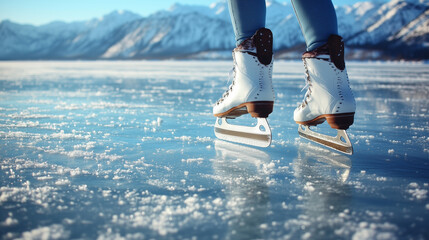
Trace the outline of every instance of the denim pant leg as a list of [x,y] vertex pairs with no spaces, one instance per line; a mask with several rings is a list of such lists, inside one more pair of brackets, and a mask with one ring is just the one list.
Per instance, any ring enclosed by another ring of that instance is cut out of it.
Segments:
[[265,0],[228,0],[229,10],[234,30],[236,42],[237,46],[243,41],[252,36],[259,29],[265,27],[266,7]]
[[293,6],[306,42],[307,47],[307,51],[311,51],[322,45],[326,43],[330,35],[334,34],[338,36],[337,16],[333,5],[331,0],[291,0]]

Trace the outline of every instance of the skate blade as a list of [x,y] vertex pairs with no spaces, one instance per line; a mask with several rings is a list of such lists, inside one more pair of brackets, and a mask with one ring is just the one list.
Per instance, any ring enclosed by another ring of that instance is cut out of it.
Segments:
[[232,142],[240,143],[260,147],[267,147],[271,144],[271,140],[272,136],[270,127],[266,119],[267,118],[257,118],[257,122],[256,126],[246,126],[229,124],[225,118],[217,118],[215,124],[214,132],[216,137],[220,139]]
[[327,147],[349,155],[353,155],[353,148],[349,138],[345,130],[341,130],[337,129],[337,136],[334,137],[312,131],[309,127],[310,126],[303,125],[299,125],[298,128],[298,132],[300,136],[307,139],[320,144]]

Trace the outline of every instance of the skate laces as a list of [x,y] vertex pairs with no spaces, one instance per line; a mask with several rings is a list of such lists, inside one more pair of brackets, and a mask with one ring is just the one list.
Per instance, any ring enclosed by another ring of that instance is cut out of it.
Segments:
[[[233,57],[234,63],[232,68],[229,72],[228,75],[227,84],[231,83],[228,88],[223,94],[221,98],[215,103],[218,104],[224,100],[229,94],[235,84],[235,80],[234,82],[235,76],[236,62],[234,56]],[[232,79],[232,83],[231,81]]]
[[[229,72],[227,82],[228,85],[231,82],[231,83],[228,88],[223,95],[222,98],[224,98],[228,96],[230,91],[232,91],[232,88],[234,84],[235,70],[235,65]],[[232,83],[231,80],[231,78],[232,79]]]
[[305,90],[307,90],[304,96],[304,98],[300,106],[303,107],[307,104],[307,99],[309,98],[312,91],[311,90],[311,85],[312,87],[310,76],[309,74],[307,65],[305,59],[304,61],[305,73],[306,77],[305,81],[306,83],[305,85],[301,90],[302,93]]
[[306,82],[305,86],[301,89],[301,93],[302,92],[307,89],[309,89],[310,85],[309,81],[306,81]]
[[233,80],[235,71],[235,67],[236,66],[232,67],[228,74],[227,84],[228,84],[231,82],[231,78],[233,82]]

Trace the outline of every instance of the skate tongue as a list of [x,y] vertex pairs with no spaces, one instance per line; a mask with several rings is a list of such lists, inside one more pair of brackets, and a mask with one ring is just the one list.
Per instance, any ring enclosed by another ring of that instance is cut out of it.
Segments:
[[228,141],[245,144],[253,146],[264,147],[268,147],[271,143],[271,130],[267,121],[266,118],[257,118],[257,122],[256,126],[246,126],[229,124],[225,118],[217,118],[214,131],[217,138]]
[[335,137],[315,132],[311,130],[308,126],[300,125],[298,127],[298,132],[300,136],[307,139],[338,151],[346,154],[351,155],[353,154],[353,148],[349,138],[345,130],[337,130],[337,136],[335,136]]

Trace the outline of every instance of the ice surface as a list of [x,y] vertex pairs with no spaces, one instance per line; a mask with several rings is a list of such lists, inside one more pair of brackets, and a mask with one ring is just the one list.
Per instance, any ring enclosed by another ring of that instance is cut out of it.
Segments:
[[[301,89],[305,84],[302,62],[276,62],[274,67],[275,109],[269,120],[273,133],[273,143],[267,150],[223,142],[215,139],[213,131],[215,118],[211,114],[211,106],[224,91],[231,62],[189,61],[101,61],[51,62],[0,62],[0,234],[3,239],[60,239],[67,238],[90,239],[192,239],[423,239],[428,237],[429,207],[428,191],[429,187],[429,65],[421,63],[358,62],[348,63],[349,74],[357,102],[356,123],[348,130],[355,152],[351,157],[337,153],[299,138],[292,117],[294,109],[302,99]],[[330,132],[329,128],[323,125],[317,130]],[[251,122],[250,118],[243,117],[237,121]]]

